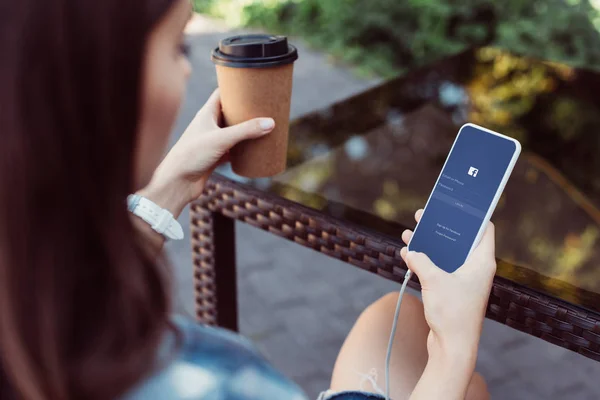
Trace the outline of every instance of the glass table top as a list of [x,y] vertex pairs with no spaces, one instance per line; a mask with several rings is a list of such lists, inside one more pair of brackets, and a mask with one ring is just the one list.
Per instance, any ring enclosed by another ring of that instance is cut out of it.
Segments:
[[600,73],[532,59],[495,48],[486,47],[469,50],[415,71],[332,106],[292,121],[287,172],[271,179],[248,180],[225,170],[218,171],[223,175],[368,229],[384,233],[398,241],[404,228],[414,227],[413,211],[424,206],[460,126],[467,122],[472,122],[516,138],[523,144],[523,152],[492,219],[496,226],[498,275],[520,284],[596,311],[600,311]]

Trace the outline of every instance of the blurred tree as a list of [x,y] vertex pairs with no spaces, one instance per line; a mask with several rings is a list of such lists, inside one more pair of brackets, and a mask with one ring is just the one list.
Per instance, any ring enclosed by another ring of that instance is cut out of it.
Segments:
[[228,18],[232,23],[261,27],[277,32],[303,36],[308,42],[360,67],[363,71],[388,77],[399,74],[408,69],[460,51],[469,46],[490,44],[545,59],[566,62],[575,66],[600,67],[600,12],[587,0],[508,0],[501,2],[486,0],[338,0],[332,1],[310,0],[195,0],[196,10]]

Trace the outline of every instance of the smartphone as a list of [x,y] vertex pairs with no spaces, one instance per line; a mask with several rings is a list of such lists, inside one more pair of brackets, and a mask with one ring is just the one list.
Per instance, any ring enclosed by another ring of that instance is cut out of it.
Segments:
[[454,272],[463,264],[477,245],[482,236],[521,152],[521,144],[514,139],[474,124],[468,123],[461,127],[425,207],[423,215],[415,230],[412,238],[408,245],[408,250],[425,253],[437,266],[448,272]]

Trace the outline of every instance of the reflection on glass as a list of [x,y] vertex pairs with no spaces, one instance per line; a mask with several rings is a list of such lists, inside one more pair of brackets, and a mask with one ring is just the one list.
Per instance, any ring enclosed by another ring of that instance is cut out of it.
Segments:
[[600,102],[600,74],[559,64],[534,60],[494,48],[481,48],[470,50],[391,81],[327,109],[307,116],[292,123],[289,156],[289,168],[285,173],[269,181],[261,181],[261,188],[343,220],[399,238],[403,229],[414,226],[413,212],[425,203],[460,125],[468,121],[482,125],[516,138],[523,144],[523,153],[495,213],[499,262],[498,274],[517,283],[596,310],[600,310]]

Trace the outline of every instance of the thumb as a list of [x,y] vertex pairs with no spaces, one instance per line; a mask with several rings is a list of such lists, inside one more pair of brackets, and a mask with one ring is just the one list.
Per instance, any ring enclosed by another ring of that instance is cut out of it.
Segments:
[[430,259],[428,256],[423,253],[414,252],[414,251],[408,252],[405,260],[409,269],[418,276],[420,283],[426,285],[430,283],[436,276],[442,272]]
[[495,243],[495,226],[490,222],[486,229],[484,234],[480,242],[464,264],[456,271],[465,271],[468,273],[484,274],[490,277],[494,276],[496,272]]
[[259,138],[271,132],[275,126],[275,121],[271,118],[256,118],[236,125],[219,130],[216,133],[217,137],[215,138],[224,151],[228,150],[238,143],[245,140]]
[[219,116],[216,114],[220,113],[221,105],[220,93],[220,89],[218,88],[213,91],[213,92],[209,98],[206,102],[203,108],[208,110],[215,116]]
[[204,120],[207,118],[213,119],[212,120],[216,126],[220,126],[221,114],[221,106],[220,91],[218,87],[211,95],[206,102],[202,107],[196,114],[196,119]]
[[479,243],[475,249],[473,253],[478,256],[489,257],[495,257],[495,227],[493,223],[489,222]]

